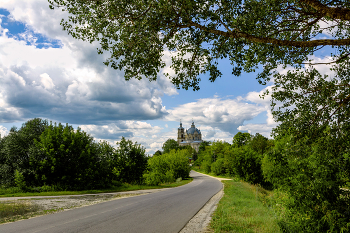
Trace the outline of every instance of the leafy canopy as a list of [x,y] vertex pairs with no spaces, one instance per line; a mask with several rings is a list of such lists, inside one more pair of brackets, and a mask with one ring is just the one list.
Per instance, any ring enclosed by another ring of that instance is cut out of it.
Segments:
[[176,151],[179,147],[179,145],[177,141],[173,139],[171,139],[169,138],[163,145],[162,147],[163,151],[163,153],[168,153],[172,150],[175,149]]
[[306,63],[313,63],[311,55],[316,51],[325,46],[331,47],[335,49],[330,63],[334,62],[339,63],[348,61],[350,40],[349,36],[350,4],[349,0],[213,0],[172,0],[168,1],[160,0],[121,0],[117,1],[105,0],[48,0],[51,9],[60,8],[69,12],[68,20],[62,20],[61,24],[66,31],[76,38],[91,42],[97,41],[101,44],[98,53],[109,52],[110,58],[104,63],[115,69],[125,69],[125,79],[146,77],[150,80],[156,80],[161,68],[165,67],[164,53],[171,55],[171,68],[175,71],[174,75],[166,74],[177,87],[199,89],[200,73],[209,73],[212,82],[222,75],[217,66],[220,59],[226,58],[230,59],[232,66],[232,74],[237,76],[243,72],[253,72],[261,65],[264,69],[258,76],[259,81],[263,83],[269,78],[278,65],[290,65],[296,67],[301,67]]

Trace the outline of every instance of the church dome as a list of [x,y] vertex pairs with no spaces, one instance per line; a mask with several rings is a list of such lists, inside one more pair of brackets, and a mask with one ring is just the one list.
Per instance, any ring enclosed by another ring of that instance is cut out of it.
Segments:
[[194,122],[192,122],[191,128],[189,128],[186,132],[187,134],[191,134],[191,135],[195,134],[196,131],[198,134],[201,134],[200,130],[199,130],[196,128],[195,127]]

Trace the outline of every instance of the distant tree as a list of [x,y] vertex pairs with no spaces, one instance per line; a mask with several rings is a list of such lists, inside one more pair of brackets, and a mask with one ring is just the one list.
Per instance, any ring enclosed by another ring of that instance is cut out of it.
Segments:
[[154,156],[158,156],[162,155],[162,151],[158,150],[152,155]]
[[202,153],[200,152],[205,151],[207,145],[208,147],[210,144],[210,142],[208,141],[202,141],[204,142],[200,142],[202,143],[200,144],[198,153]]
[[179,147],[179,146],[176,140],[172,139],[168,139],[163,145],[162,150],[163,148],[163,153],[168,153],[171,151],[169,150],[175,149],[176,151]]
[[261,155],[265,153],[271,145],[271,143],[268,138],[265,137],[258,133],[256,133],[256,135],[252,137],[250,142],[249,144],[252,149]]
[[240,147],[247,144],[250,140],[251,139],[251,135],[249,133],[245,133],[239,132],[233,137],[233,142],[232,146],[236,147]]

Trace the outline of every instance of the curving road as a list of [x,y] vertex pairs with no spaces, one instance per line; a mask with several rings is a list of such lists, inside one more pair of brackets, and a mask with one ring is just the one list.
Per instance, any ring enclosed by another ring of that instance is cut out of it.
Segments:
[[222,183],[216,179],[191,171],[191,176],[195,179],[190,183],[180,187],[169,189],[155,193],[127,198],[119,199],[102,203],[57,213],[11,223],[0,225],[0,232],[12,233],[35,233],[82,232],[86,233],[129,232],[143,232],[141,233],[153,232],[172,233],[179,232],[186,224],[206,203],[206,202],[222,188]]

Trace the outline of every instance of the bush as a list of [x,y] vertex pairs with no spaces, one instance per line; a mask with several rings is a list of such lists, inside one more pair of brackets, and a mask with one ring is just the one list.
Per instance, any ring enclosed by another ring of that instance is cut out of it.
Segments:
[[94,143],[93,138],[84,132],[79,128],[75,131],[72,126],[55,125],[50,124],[41,135],[39,141],[35,141],[35,145],[30,152],[30,164],[35,176],[36,186],[50,185],[48,186],[59,185],[65,189],[74,190],[90,189],[98,187],[101,176],[99,173],[100,169],[100,160],[98,154],[98,145]]
[[166,153],[159,156],[151,157],[148,161],[148,171],[144,175],[145,183],[149,185],[159,185],[160,183],[173,182],[179,178],[185,178],[189,177],[190,169],[188,157],[191,155],[187,150],[180,150],[176,151],[172,150],[168,153]]
[[26,182],[25,182],[23,174],[21,173],[17,170],[15,170],[15,181],[16,187],[18,187],[21,191],[25,191],[26,189]]
[[265,183],[262,172],[261,167],[261,156],[256,152],[249,147],[248,146],[244,146],[240,148],[234,148],[234,157],[233,164],[232,164],[235,175],[236,175],[247,182],[254,184],[261,184],[263,185]]
[[209,174],[211,171],[211,163],[210,162],[205,160],[205,161],[202,162],[202,169],[203,169],[205,173]]
[[225,170],[226,170],[224,166],[224,160],[225,159],[221,158],[215,161],[215,162],[211,164],[211,170],[214,174],[215,175],[223,175],[225,174]]

